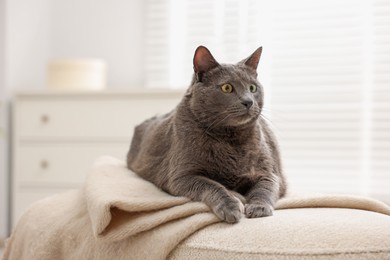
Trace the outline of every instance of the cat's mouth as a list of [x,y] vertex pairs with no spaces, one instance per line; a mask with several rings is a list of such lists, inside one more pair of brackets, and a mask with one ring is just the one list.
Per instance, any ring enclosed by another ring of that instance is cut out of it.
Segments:
[[256,115],[248,115],[241,117],[241,122],[239,123],[243,124],[241,125],[246,124],[256,121],[258,117],[258,115],[254,116]]
[[253,110],[246,110],[239,113],[238,113],[234,116],[234,120],[235,120],[237,125],[244,125],[255,122],[259,116],[260,113]]
[[239,120],[238,124],[239,122],[239,125],[244,125],[249,123],[253,121],[253,118],[251,117],[243,117]]

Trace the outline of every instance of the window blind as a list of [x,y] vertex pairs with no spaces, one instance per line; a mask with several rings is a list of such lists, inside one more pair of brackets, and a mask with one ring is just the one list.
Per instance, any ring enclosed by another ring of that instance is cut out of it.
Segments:
[[199,0],[147,0],[147,46],[146,71],[148,87],[187,87],[191,79],[193,52],[198,45],[206,45],[217,59],[224,62],[236,62],[252,53],[260,45],[265,46],[259,69],[259,77],[266,90],[266,105],[264,109],[279,139],[286,173],[292,189],[298,191],[343,193],[369,195],[390,203],[390,73],[390,2],[383,0],[337,0],[319,1],[299,0],[293,1],[217,0],[213,1]]
[[361,115],[366,107],[362,107],[363,95],[363,83],[362,76],[364,72],[363,46],[362,41],[364,37],[360,17],[360,8],[355,1],[311,1],[299,0],[274,7],[273,32],[272,103],[273,118],[280,140],[286,170],[293,188],[297,190],[329,192],[357,193],[367,190],[366,184],[362,179],[364,175],[362,166],[365,162],[362,156],[363,133],[366,126]]
[[169,24],[169,18],[170,14],[169,9],[169,1],[163,0],[147,0],[145,9],[146,9],[145,33],[146,37],[145,42],[145,47],[147,54],[145,57],[145,61],[146,87],[153,87],[157,86],[161,87],[169,87],[169,64],[170,60],[169,43],[169,35],[171,34]]
[[370,181],[371,185],[370,192],[373,196],[386,201],[390,204],[390,112],[390,1],[373,1],[371,9],[372,13],[372,58],[372,95],[371,93],[372,103],[371,111],[372,119],[372,150],[370,154],[371,158],[372,174]]
[[210,49],[215,57],[224,62],[235,62],[248,56],[259,46],[258,34],[255,30],[258,23],[258,12],[256,11],[257,1],[253,0],[240,1],[236,0],[217,1],[201,0],[148,0],[146,4],[147,18],[146,47],[147,52],[146,59],[146,86],[153,88],[180,88],[187,87],[191,80],[193,71],[192,66],[193,53],[198,45],[205,45]]

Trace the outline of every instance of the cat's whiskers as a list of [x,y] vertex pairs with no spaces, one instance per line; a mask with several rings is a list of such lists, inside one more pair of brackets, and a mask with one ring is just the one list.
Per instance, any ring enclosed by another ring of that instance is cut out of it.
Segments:
[[210,113],[208,113],[206,114],[198,115],[196,118],[197,121],[206,126],[207,126],[207,123],[211,121],[214,121],[221,117],[221,114],[219,113],[212,113],[210,116]]
[[270,118],[269,118],[263,114],[260,114],[261,117],[270,123],[273,123]]
[[[211,123],[205,131],[206,133],[215,128],[216,127],[230,116],[232,115],[229,113],[227,113],[227,115],[223,117],[223,118],[218,121],[219,118],[218,118]],[[226,113],[225,111],[224,115]]]
[[[201,125],[203,129],[203,133],[207,133],[210,134],[210,130],[214,129],[216,127],[230,116],[230,113],[226,110],[221,113],[216,112],[214,113],[209,113],[205,114],[197,115],[196,119]],[[208,122],[213,122],[210,124],[208,124]]]
[[252,108],[252,111],[247,111],[249,110],[244,109],[234,106],[227,109],[228,112],[234,114],[232,115],[243,116],[246,114],[248,114],[250,116],[256,115],[260,115],[260,108],[256,107]]

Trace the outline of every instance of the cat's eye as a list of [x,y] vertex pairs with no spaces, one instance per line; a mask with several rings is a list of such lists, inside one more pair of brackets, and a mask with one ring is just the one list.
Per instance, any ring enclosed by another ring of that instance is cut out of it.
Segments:
[[225,84],[221,86],[222,91],[226,93],[231,93],[233,90],[233,86],[229,84]]
[[255,93],[257,90],[257,86],[253,84],[252,83],[249,87],[250,92]]

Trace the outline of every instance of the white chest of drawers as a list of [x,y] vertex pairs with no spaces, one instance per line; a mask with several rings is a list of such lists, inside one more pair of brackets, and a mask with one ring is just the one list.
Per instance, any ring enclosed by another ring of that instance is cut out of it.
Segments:
[[167,112],[174,108],[183,95],[183,91],[164,91],[137,90],[129,92],[68,93],[45,92],[30,92],[20,93],[15,96],[13,110],[13,145],[12,194],[11,198],[12,212],[12,225],[14,226],[20,216],[30,204],[44,197],[70,189],[80,187],[84,181],[89,168],[95,159],[102,155],[110,155],[125,160],[132,136],[134,127],[150,116]]

